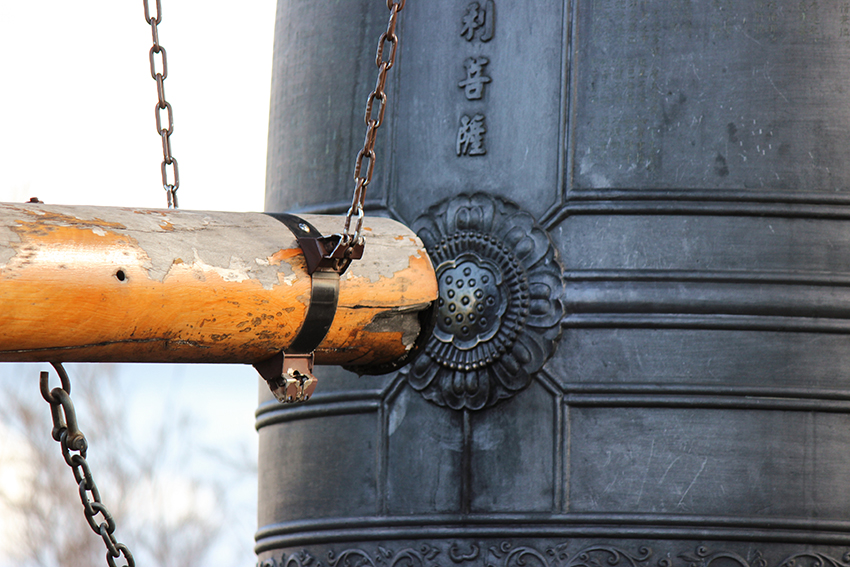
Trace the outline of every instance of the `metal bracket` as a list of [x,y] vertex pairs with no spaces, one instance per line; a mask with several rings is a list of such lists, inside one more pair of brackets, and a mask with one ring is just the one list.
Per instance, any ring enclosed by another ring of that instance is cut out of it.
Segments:
[[338,302],[339,290],[339,275],[334,272],[316,272],[311,277],[311,298],[304,322],[298,333],[286,350],[291,354],[301,354],[312,353],[326,336],[334,319]]
[[344,241],[342,234],[336,234],[324,236],[308,222],[294,215],[283,213],[265,213],[286,225],[295,236],[306,260],[308,273],[312,275],[318,271],[332,272],[341,276],[346,271],[352,260],[362,258],[364,247],[362,242],[349,245]]
[[271,391],[280,403],[292,403],[306,401],[312,396],[317,384],[317,378],[312,374],[313,362],[313,354],[286,354],[282,351],[269,359],[253,365],[267,382]]
[[[339,249],[340,235],[324,236],[308,222],[293,215],[278,213],[268,214],[286,225],[296,238],[304,254],[308,271],[311,275],[311,300],[301,328],[287,349],[264,361],[253,365],[266,381],[278,401],[288,403],[305,401],[311,397],[318,380],[312,373],[314,351],[326,336],[335,316],[338,302],[340,276],[354,258],[360,257],[353,254],[340,260],[333,257],[334,250]],[[358,252],[362,256],[362,245]]]
[[341,233],[332,235],[315,238],[310,237],[298,238],[298,243],[304,253],[307,264],[308,273],[313,274],[319,271],[330,271],[341,275],[346,271],[352,260],[362,258],[364,246],[362,242],[349,246],[345,244]]

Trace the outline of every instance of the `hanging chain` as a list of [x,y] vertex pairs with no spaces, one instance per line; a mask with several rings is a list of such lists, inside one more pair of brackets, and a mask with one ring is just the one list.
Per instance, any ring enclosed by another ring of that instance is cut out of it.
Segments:
[[[150,24],[151,28],[153,44],[149,52],[150,71],[152,78],[156,81],[158,100],[155,107],[156,129],[162,140],[163,158],[161,165],[161,172],[162,184],[166,194],[168,208],[178,208],[177,191],[179,187],[179,174],[177,161],[171,154],[170,136],[173,132],[174,127],[172,106],[166,100],[164,90],[164,82],[168,75],[167,56],[165,48],[160,45],[158,35],[158,25],[162,19],[161,0],[155,0],[156,13],[152,16],[150,12],[148,0],[143,0],[145,17],[146,22]],[[161,71],[156,70],[156,55],[160,55],[161,63]],[[163,127],[162,110],[166,111],[167,122]],[[170,166],[173,181],[169,182],[168,170]]]
[[[74,407],[70,397],[71,384],[64,367],[59,363],[51,363],[61,380],[61,388],[48,389],[49,372],[40,372],[40,388],[42,396],[50,404],[53,424],[52,438],[60,443],[65,461],[71,468],[79,488],[79,493],[87,522],[96,535],[100,535],[107,549],[106,559],[109,567],[116,567],[116,559],[123,555],[126,567],[134,567],[135,561],[127,546],[118,542],[113,535],[116,528],[115,520],[101,500],[99,492],[86,459],[87,443],[85,436],[78,427]],[[95,518],[99,513],[104,520],[98,524]]]
[[[375,88],[368,97],[365,110],[366,133],[363,146],[357,155],[354,172],[355,187],[351,206],[347,212],[341,241],[347,246],[351,247],[363,244],[362,228],[364,213],[365,194],[373,174],[376,157],[374,149],[377,132],[383,121],[388,101],[385,89],[388,71],[393,67],[398,49],[399,38],[396,32],[397,15],[404,8],[405,0],[387,0],[387,7],[390,13],[387,29],[379,38],[375,61],[379,71]],[[350,232],[353,217],[357,218],[354,233]],[[387,59],[383,58],[388,45],[389,51]],[[376,115],[375,102],[380,105]],[[364,159],[368,160],[364,170]]]

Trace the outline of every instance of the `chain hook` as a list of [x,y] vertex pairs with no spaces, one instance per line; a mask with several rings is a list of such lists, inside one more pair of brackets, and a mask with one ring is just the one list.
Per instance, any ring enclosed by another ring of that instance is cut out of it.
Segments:
[[177,195],[177,187],[173,185],[164,185],[163,187],[166,192],[167,202],[167,207],[170,209],[174,208],[174,209],[178,208]]
[[[43,370],[40,374],[40,390],[45,401],[52,405],[52,404],[57,403],[53,396],[49,387],[49,372]],[[68,375],[61,363],[51,363],[55,370],[59,376],[61,383],[61,388],[70,395],[71,389],[71,383]]]

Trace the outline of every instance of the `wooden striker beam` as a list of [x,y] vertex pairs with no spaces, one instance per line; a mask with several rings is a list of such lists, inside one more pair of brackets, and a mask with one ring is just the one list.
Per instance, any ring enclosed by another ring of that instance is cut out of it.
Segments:
[[[301,328],[311,301],[311,277],[306,273],[304,257],[292,233],[280,221],[261,213],[233,213],[23,204],[0,204],[0,361],[230,362],[254,364],[286,349]],[[316,363],[365,367],[383,366],[406,357],[420,332],[420,315],[438,298],[434,270],[420,240],[405,226],[384,218],[367,218],[365,222],[366,248],[362,259],[354,262],[340,280],[338,307],[329,332],[316,351]],[[327,235],[340,231],[342,218],[306,214],[303,218]]]

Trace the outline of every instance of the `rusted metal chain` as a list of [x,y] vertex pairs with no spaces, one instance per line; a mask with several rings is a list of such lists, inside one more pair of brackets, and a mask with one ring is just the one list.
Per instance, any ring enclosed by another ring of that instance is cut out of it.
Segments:
[[[179,173],[177,160],[172,156],[170,138],[174,128],[173,109],[166,99],[164,89],[164,82],[168,75],[167,56],[165,48],[160,44],[158,34],[158,25],[162,19],[162,13],[161,0],[155,0],[156,12],[152,16],[148,0],[143,0],[145,20],[151,27],[152,38],[153,44],[149,52],[149,59],[151,76],[156,81],[158,99],[155,108],[156,129],[162,140],[163,160],[161,164],[161,172],[162,184],[166,194],[168,208],[178,208],[177,191],[179,187]],[[165,109],[167,121],[163,125],[162,114]],[[157,70],[157,59],[160,59],[160,70]],[[169,168],[171,172],[171,181],[169,181]]]
[[[50,404],[53,423],[52,437],[60,443],[65,462],[71,467],[75,479],[78,484],[80,498],[83,505],[85,518],[93,532],[101,537],[107,550],[106,557],[109,567],[117,567],[116,560],[123,555],[125,562],[124,567],[134,567],[135,561],[132,554],[126,545],[117,541],[113,534],[116,528],[115,520],[101,500],[99,491],[85,457],[88,449],[86,438],[78,426],[74,406],[70,396],[71,382],[61,363],[51,363],[61,380],[61,387],[50,389],[48,384],[49,380],[49,372],[40,372],[40,388],[43,398]],[[100,514],[103,520],[98,523],[96,517]]]
[[[404,6],[406,0],[387,0],[386,4],[390,14],[386,31],[381,34],[378,43],[375,60],[379,71],[375,87],[367,99],[364,119],[366,124],[366,133],[363,145],[356,157],[354,173],[355,186],[351,206],[347,211],[341,243],[350,250],[363,243],[362,229],[366,191],[372,179],[376,157],[374,149],[377,132],[383,122],[388,100],[385,90],[388,71],[394,66],[399,44],[399,38],[396,32],[397,16]],[[352,220],[356,217],[353,234],[351,230]],[[364,172],[364,160],[367,161]],[[377,101],[379,108],[374,108]]]

